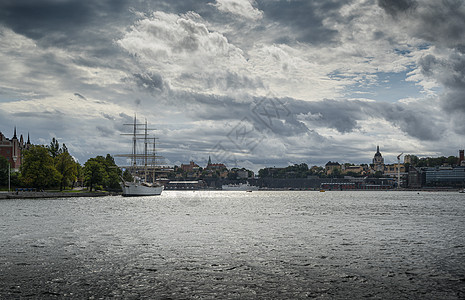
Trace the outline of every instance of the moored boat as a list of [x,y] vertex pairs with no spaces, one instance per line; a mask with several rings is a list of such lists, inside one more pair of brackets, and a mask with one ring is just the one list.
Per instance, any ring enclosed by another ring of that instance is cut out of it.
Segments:
[[122,185],[123,192],[122,195],[125,196],[150,196],[161,195],[162,192],[164,188],[163,186],[149,184],[142,182],[143,183],[131,182],[124,182]]
[[[156,179],[155,171],[157,167],[156,160],[162,157],[155,154],[155,138],[149,138],[148,133],[147,122],[144,124],[137,124],[136,117],[135,115],[133,124],[124,124],[133,126],[133,132],[132,136],[133,144],[132,154],[127,154],[115,155],[119,157],[126,157],[131,158],[131,166],[128,167],[133,177],[133,181],[126,181],[121,177],[122,196],[154,196],[161,195],[164,188],[164,186],[159,184],[155,181]],[[137,153],[137,140],[143,140],[144,150],[142,154]],[[138,133],[139,126],[145,126],[143,135]],[[153,149],[150,154],[148,151],[148,145],[153,142]]]
[[244,183],[234,184],[222,185],[222,190],[233,191],[256,191],[260,189],[258,188],[260,187],[251,185],[247,182],[245,185]]

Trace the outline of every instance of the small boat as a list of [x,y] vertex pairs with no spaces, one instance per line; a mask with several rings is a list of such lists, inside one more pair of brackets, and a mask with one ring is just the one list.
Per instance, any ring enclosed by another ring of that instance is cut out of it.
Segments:
[[321,191],[320,189],[320,192],[324,192],[326,191],[322,189]]
[[463,189],[458,192],[460,193],[465,193],[465,189]]
[[256,191],[260,188],[257,186],[250,185],[248,182],[245,184],[241,183],[237,184],[234,184],[222,185],[222,190],[233,191],[245,191],[250,192],[248,191]]

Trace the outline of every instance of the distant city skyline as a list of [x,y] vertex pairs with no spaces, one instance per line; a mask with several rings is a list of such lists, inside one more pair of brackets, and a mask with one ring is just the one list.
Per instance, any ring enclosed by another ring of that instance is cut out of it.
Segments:
[[386,164],[397,162],[396,156],[402,152],[419,156],[451,156],[465,147],[465,15],[465,3],[461,1],[361,0],[326,1],[280,0],[132,1],[19,0],[0,2],[0,131],[7,137],[12,137],[14,127],[24,135],[29,132],[32,144],[49,144],[53,136],[66,145],[81,164],[91,157],[126,152],[131,146],[120,134],[127,131],[122,124],[131,123],[135,113],[157,129],[159,152],[170,166],[194,161],[204,165],[210,156],[213,162],[225,163],[229,168],[239,166],[256,171],[261,168],[302,163],[321,166],[329,161],[370,163],[378,145]]

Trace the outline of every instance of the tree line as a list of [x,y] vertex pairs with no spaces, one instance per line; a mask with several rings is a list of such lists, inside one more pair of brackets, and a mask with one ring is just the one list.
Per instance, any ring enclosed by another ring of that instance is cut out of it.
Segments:
[[[324,167],[318,166],[309,167],[306,163],[300,163],[281,168],[269,167],[261,169],[257,172],[260,178],[306,178],[310,176],[317,176],[321,178],[330,177],[342,177],[345,175],[357,177],[362,176],[367,176],[351,172],[347,172],[342,174],[340,169],[333,169],[331,175],[326,175]],[[410,155],[410,163],[404,164],[407,170],[410,166],[419,167],[457,166],[458,162],[458,156],[452,156],[428,157],[420,158],[414,155]],[[374,174],[368,175],[372,177],[381,177],[383,173],[377,170]],[[350,163],[344,163],[345,167],[354,166]],[[368,164],[362,164],[360,165],[368,168]]]
[[[115,163],[113,157],[109,154],[88,159],[86,163],[82,166],[71,156],[65,144],[60,145],[54,137],[48,146],[38,145],[31,145],[29,149],[23,150],[20,171],[10,174],[11,185],[14,187],[26,187],[35,188],[39,190],[54,188],[59,188],[60,191],[78,186],[88,187],[90,191],[95,190],[100,190],[121,191],[120,178],[121,170]],[[8,162],[4,157],[0,157],[0,186],[8,186]]]

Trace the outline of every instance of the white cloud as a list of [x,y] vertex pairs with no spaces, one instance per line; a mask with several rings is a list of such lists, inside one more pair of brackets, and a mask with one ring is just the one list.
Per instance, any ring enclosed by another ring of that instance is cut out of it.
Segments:
[[260,81],[247,75],[248,64],[241,50],[228,42],[227,38],[218,32],[213,32],[208,29],[208,24],[195,14],[177,15],[160,12],[155,12],[152,17],[140,20],[130,30],[118,43],[124,49],[135,56],[140,63],[140,68],[147,72],[155,72],[161,75],[166,82],[174,89],[190,91],[196,91],[200,90],[204,92],[222,94],[227,93],[228,88],[241,89],[241,86],[236,86],[227,80],[239,80],[245,88],[253,89],[260,86]]
[[215,6],[222,12],[230,13],[237,16],[252,20],[260,20],[263,16],[263,12],[253,7],[254,3],[255,4],[253,0],[252,1],[246,0],[216,0]]

